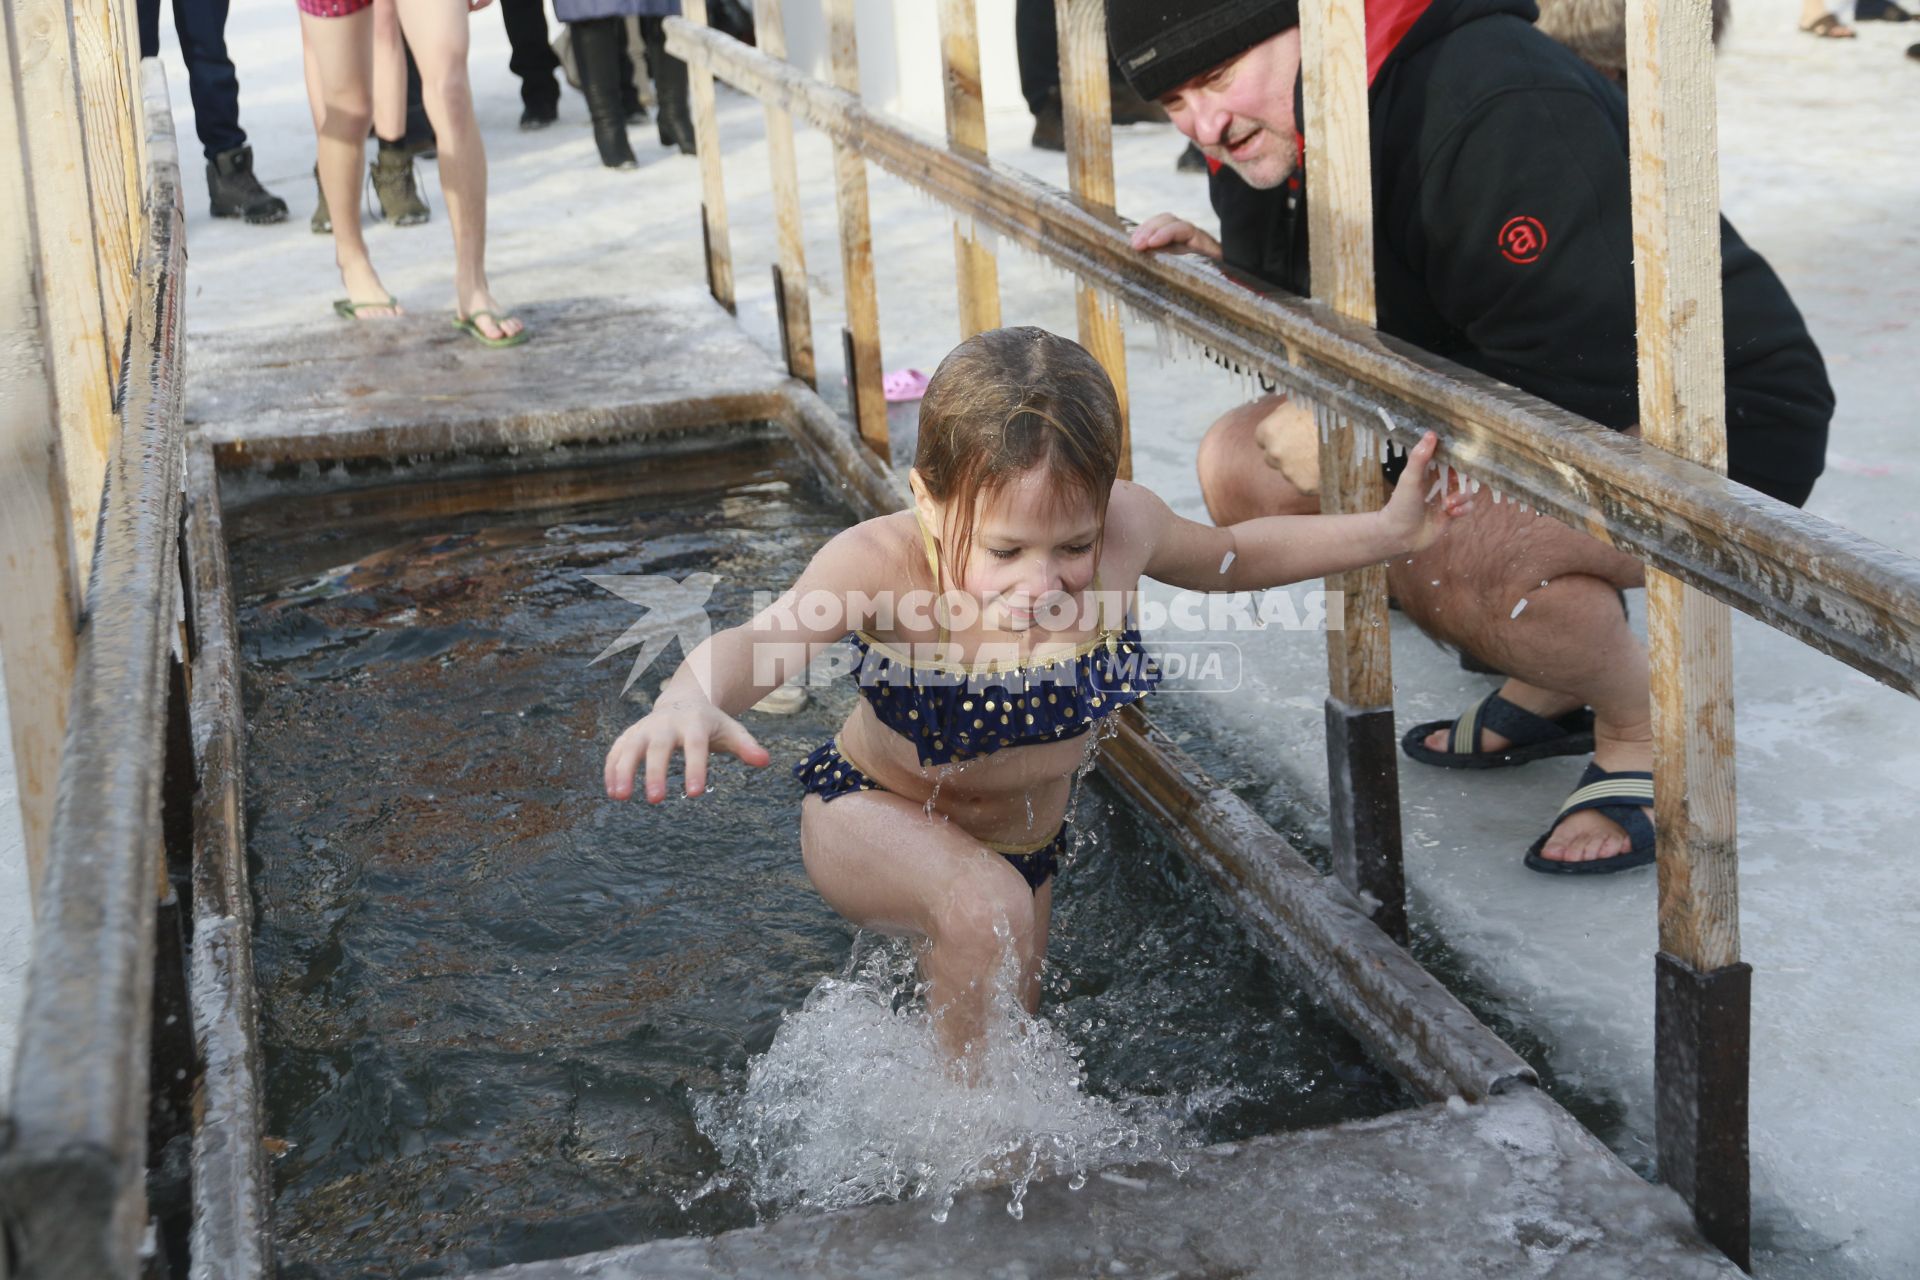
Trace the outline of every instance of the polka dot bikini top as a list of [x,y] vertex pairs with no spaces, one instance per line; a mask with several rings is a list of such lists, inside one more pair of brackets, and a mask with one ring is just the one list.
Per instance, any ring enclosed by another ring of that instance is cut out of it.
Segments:
[[[1097,721],[1155,689],[1161,677],[1133,626],[1104,630],[1072,651],[1042,661],[993,663],[971,668],[902,653],[861,630],[849,636],[859,655],[851,674],[879,720],[914,743],[923,768],[985,755],[1006,747],[1064,740],[1084,734]],[[939,580],[938,553],[930,534],[922,529],[937,588]],[[939,638],[943,649],[948,638],[943,625]]]

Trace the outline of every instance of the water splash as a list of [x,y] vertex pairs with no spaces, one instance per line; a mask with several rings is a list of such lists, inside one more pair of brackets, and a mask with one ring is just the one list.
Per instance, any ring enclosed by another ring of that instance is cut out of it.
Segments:
[[685,1198],[687,1203],[722,1187],[742,1187],[764,1216],[799,1208],[837,1209],[904,1198],[929,1201],[933,1219],[944,1222],[958,1192],[974,1186],[1005,1185],[1009,1215],[1021,1218],[1027,1189],[1038,1177],[1064,1177],[1076,1190],[1090,1171],[1109,1161],[1159,1160],[1184,1173],[1183,1140],[1168,1099],[1102,1098],[1087,1093],[1081,1049],[1044,1018],[1027,1014],[1013,995],[1018,969],[1010,958],[996,985],[983,1048],[973,1062],[972,1081],[962,1081],[940,1047],[916,975],[913,947],[903,939],[877,939],[862,956],[859,938],[847,972],[817,983],[800,1010],[787,1014],[768,1051],[752,1061],[739,1091],[694,1099],[695,1123],[717,1149],[727,1170]]

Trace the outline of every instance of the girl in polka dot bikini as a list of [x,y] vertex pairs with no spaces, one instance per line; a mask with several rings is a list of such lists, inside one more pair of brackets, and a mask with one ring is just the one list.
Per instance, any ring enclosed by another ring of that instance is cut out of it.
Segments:
[[1064,817],[1092,724],[1149,692],[1158,677],[1125,613],[1130,586],[1142,575],[1201,592],[1258,590],[1364,566],[1426,547],[1472,505],[1464,491],[1428,503],[1420,491],[1438,442],[1428,433],[1381,511],[1356,515],[1267,517],[1218,528],[1179,518],[1150,490],[1116,478],[1122,438],[1117,398],[1105,371],[1079,344],[1034,327],[983,332],[949,353],[932,378],[922,405],[910,510],[870,520],[833,537],[781,599],[752,620],[702,642],[661,690],[653,710],[618,737],[604,764],[608,796],[628,799],[643,763],[648,802],[664,801],[671,754],[685,751],[685,794],[702,794],[712,750],[762,768],[771,758],[734,717],[803,669],[812,655],[852,634],[861,700],[837,736],[800,762],[802,858],[810,879],[828,903],[858,927],[917,938],[928,1003],[943,1048],[960,1061],[979,1043],[994,980],[1011,948],[1028,1011],[1037,1006]]

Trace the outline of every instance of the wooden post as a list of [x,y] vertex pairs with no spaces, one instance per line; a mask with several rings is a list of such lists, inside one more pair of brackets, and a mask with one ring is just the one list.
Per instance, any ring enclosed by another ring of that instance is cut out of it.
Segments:
[[[735,309],[735,293],[713,78],[709,68],[689,63],[690,96],[702,184],[702,216],[704,245],[710,294],[732,313]],[[683,0],[684,20],[703,26],[707,25],[706,0]]]
[[[19,102],[32,105],[17,121],[20,172],[31,177],[25,187],[33,227],[34,279],[52,407],[58,427],[72,553],[66,557],[73,600],[83,601],[99,517],[108,458],[116,433],[111,376],[83,128],[74,67],[74,43],[64,0],[19,0],[5,8],[12,86]],[[17,238],[29,222],[8,220],[0,234]]]
[[[890,460],[887,416],[883,390],[878,309],[874,275],[865,161],[856,148],[836,142],[834,150],[847,326],[842,332],[847,374],[856,425],[861,438],[882,460]],[[833,86],[856,96],[860,93],[858,56],[853,0],[826,0]]]
[[117,378],[132,295],[140,204],[137,133],[143,133],[125,54],[126,43],[120,25],[123,14],[119,0],[74,0],[71,10],[76,87],[79,97],[93,214],[107,359],[111,376]]
[[[1750,967],[1740,962],[1730,619],[1727,607],[1651,568],[1647,573],[1654,738],[1660,953],[1656,962],[1656,1126],[1661,1176],[1690,1202],[1704,1235],[1744,1268],[1749,1264],[1748,1080]],[[1724,473],[1726,463],[1725,391],[1713,54],[1706,6],[1674,0],[1634,0],[1628,7],[1629,113],[1641,424],[1647,442]]]
[[[1333,861],[1339,877],[1369,905],[1375,923],[1401,942],[1407,938],[1385,568],[1377,567],[1329,577],[1327,586],[1344,594],[1344,627],[1328,635],[1330,694],[1326,709]],[[1375,324],[1373,225],[1364,9],[1340,0],[1304,0],[1301,9],[1306,145],[1311,171],[1309,242],[1314,295],[1339,312],[1369,325]],[[1376,511],[1386,495],[1378,457],[1355,423],[1329,420],[1320,454],[1322,511],[1330,513]]]
[[[818,383],[812,331],[804,243],[791,115],[769,101],[765,109],[770,174],[777,226],[776,304],[781,325],[783,352],[789,372],[814,387]],[[784,60],[787,55],[781,0],[755,0],[755,27],[757,48],[769,57]]]
[[0,173],[21,177],[0,183],[0,599],[0,665],[7,691],[8,715],[30,890],[36,897],[44,870],[74,663],[80,575],[73,563],[75,529],[68,506],[62,435],[35,279],[37,230],[30,191],[33,177],[23,150],[12,23],[6,22],[0,66]]
[[[1113,217],[1115,199],[1111,144],[1112,136],[1109,60],[1104,0],[1056,0],[1055,9],[1060,61],[1062,102],[1070,189],[1082,205]],[[1119,401],[1123,431],[1120,476],[1130,479],[1132,472],[1125,351],[1119,308],[1090,283],[1076,285],[1079,341],[1103,364],[1113,382]]]
[[[987,143],[980,71],[980,56],[974,0],[939,0],[938,18],[941,42],[947,137],[950,147],[984,159]],[[961,337],[1000,327],[1001,319],[997,261],[991,248],[967,234],[961,221],[955,220],[954,231]]]

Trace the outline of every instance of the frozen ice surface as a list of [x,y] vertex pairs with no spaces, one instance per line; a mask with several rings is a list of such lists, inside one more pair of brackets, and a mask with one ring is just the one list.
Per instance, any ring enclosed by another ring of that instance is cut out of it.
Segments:
[[[1920,899],[1906,856],[1917,801],[1914,703],[1740,616],[1736,621],[1743,951],[1754,966],[1753,1134],[1760,1276],[1909,1276],[1920,1253],[1920,1096],[1913,1083],[1920,1042],[1912,949]],[[1913,215],[1911,28],[1865,22],[1856,42],[1815,42],[1797,34],[1790,0],[1760,0],[1741,9],[1719,62],[1721,179],[1724,209],[1787,282],[1825,351],[1840,399],[1828,466],[1810,509],[1910,553],[1920,551],[1920,467],[1909,451],[1920,237]],[[1651,872],[1580,883],[1529,874],[1518,859],[1577,777],[1579,760],[1469,777],[1406,765],[1401,774],[1414,912],[1465,956],[1479,979],[1548,1040],[1560,1075],[1626,1102],[1628,1158],[1649,1164],[1654,896]],[[555,129],[522,135],[504,32],[491,7],[473,16],[471,71],[491,168],[489,274],[506,304],[701,284],[698,166],[634,130],[640,173],[600,168],[579,97],[568,94]],[[228,32],[259,175],[292,205],[290,221],[270,228],[210,220],[172,22],[160,23],[182,153],[191,260],[186,303],[189,332],[337,323],[326,307],[339,291],[328,240],[310,235],[312,145],[294,16],[283,0],[236,0]],[[1258,771],[1283,770],[1303,800],[1325,795],[1322,731],[1325,661],[1319,636],[1274,630],[1235,637],[1247,659],[1244,687],[1208,708]],[[886,366],[931,368],[957,339],[951,219],[875,169],[870,180]],[[1127,330],[1136,474],[1187,515],[1203,515],[1192,460],[1204,427],[1243,393],[1188,341],[1136,325]],[[776,255],[761,109],[723,87],[720,120],[741,323],[771,351],[777,334],[768,266]],[[844,405],[839,353],[842,297],[829,146],[804,127],[796,137],[822,394]],[[368,226],[368,242],[387,284],[412,311],[444,311],[452,302],[450,247],[434,164],[420,165],[435,217],[426,227]],[[1205,182],[1172,169],[1183,142],[1165,126],[1117,130],[1115,160],[1121,212],[1135,220],[1165,209],[1206,217]],[[1395,618],[1400,720],[1451,717],[1488,688]],[[1002,253],[1003,320],[1074,332],[1074,291],[1022,254]],[[994,155],[1064,187],[1065,157],[1030,150],[1025,113],[989,112]],[[1818,134],[1820,144],[1794,146],[1790,179],[1781,168],[1781,141]],[[0,975],[24,935],[0,933]],[[982,4],[982,25],[1009,19],[1007,4]],[[988,63],[986,78],[1015,77],[1013,66]]]
[[944,1225],[910,1204],[789,1218],[707,1239],[679,1239],[486,1273],[497,1280],[552,1280],[589,1275],[607,1280],[790,1276],[796,1258],[811,1260],[813,1271],[851,1279],[1079,1276],[1293,1276],[1329,1280],[1473,1280],[1552,1276],[1559,1280],[1734,1280],[1739,1270],[1697,1240],[1678,1195],[1630,1175],[1562,1111],[1524,1088],[1480,1106],[1437,1105],[1370,1120],[1229,1144],[1197,1152],[1184,1176],[1147,1164],[1122,1173],[1103,1170],[1077,1190],[1057,1179],[1032,1186],[1024,1219],[1010,1224],[994,1189],[962,1193]]

